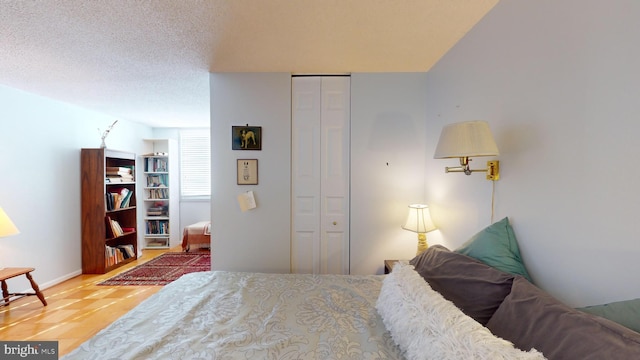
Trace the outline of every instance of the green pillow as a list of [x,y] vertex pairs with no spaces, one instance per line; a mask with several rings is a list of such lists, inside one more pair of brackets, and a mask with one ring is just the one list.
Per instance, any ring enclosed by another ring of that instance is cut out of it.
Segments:
[[515,235],[507,217],[490,225],[475,235],[459,248],[454,251],[469,256],[497,269],[509,273],[517,275],[521,275],[531,282],[532,281],[523,263]]
[[583,307],[577,309],[585,312],[605,318],[618,323],[630,329],[640,333],[640,298],[630,300],[614,302],[607,304]]

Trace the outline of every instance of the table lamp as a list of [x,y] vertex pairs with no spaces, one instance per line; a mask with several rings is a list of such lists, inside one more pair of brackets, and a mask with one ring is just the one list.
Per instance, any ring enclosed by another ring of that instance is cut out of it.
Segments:
[[435,230],[436,226],[432,222],[428,206],[420,204],[413,204],[408,206],[409,210],[406,222],[402,227],[403,229],[418,233],[418,246],[416,255],[419,255],[427,249],[426,233]]
[[14,224],[2,208],[0,206],[0,238],[18,234],[20,233],[16,226]]

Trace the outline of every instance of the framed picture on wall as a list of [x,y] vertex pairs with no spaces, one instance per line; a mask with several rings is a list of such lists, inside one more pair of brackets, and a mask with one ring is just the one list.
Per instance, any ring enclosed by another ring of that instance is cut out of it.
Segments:
[[258,159],[237,159],[237,185],[258,185]]
[[261,127],[257,126],[250,126],[232,126],[232,150],[261,150],[262,134]]

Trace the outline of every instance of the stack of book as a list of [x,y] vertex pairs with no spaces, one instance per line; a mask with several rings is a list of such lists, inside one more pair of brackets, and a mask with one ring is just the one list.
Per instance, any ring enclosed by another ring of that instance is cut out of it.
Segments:
[[122,182],[134,182],[134,178],[133,169],[129,167],[106,167],[106,181],[111,183]]
[[151,175],[147,175],[147,187],[167,187],[168,185],[168,174],[149,174]]
[[135,257],[135,251],[133,245],[118,245],[117,247],[105,246],[105,265],[110,266],[114,265],[124,260]]
[[146,158],[145,161],[145,172],[166,172],[167,170],[167,159],[165,158]]
[[155,203],[147,209],[147,216],[167,216],[168,214],[168,207],[166,204],[160,203]]
[[106,238],[115,238],[123,235],[127,233],[134,232],[136,228],[126,227],[122,227],[117,220],[112,219],[108,216],[105,217],[106,233]]
[[111,219],[108,215],[105,219],[105,223],[107,232],[106,237],[109,238],[113,238],[121,236],[125,233],[118,222],[118,221]]
[[169,225],[168,221],[164,220],[156,220],[152,221],[147,221],[146,226],[147,229],[146,234],[155,235],[169,234]]
[[168,188],[164,187],[160,187],[162,188],[158,188],[148,189],[149,193],[149,199],[168,199],[169,195]]

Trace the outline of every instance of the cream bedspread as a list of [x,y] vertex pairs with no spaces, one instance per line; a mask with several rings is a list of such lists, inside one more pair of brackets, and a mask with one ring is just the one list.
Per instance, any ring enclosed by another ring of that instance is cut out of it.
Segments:
[[211,247],[210,234],[211,221],[202,221],[185,227],[183,231],[182,248],[183,251],[189,251],[192,245],[204,245],[207,247]]
[[165,287],[66,356],[62,359],[331,359],[401,359],[402,355],[386,330],[375,308],[383,277],[378,275],[308,275],[219,272],[200,272],[187,274]]

